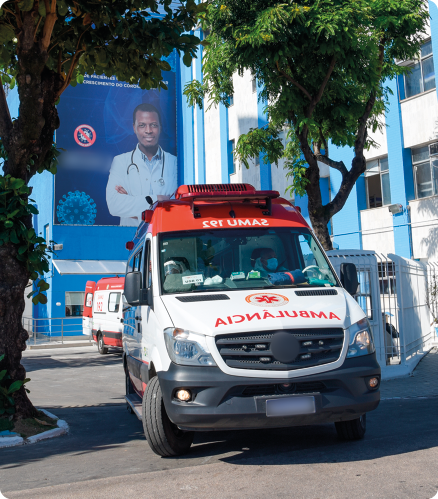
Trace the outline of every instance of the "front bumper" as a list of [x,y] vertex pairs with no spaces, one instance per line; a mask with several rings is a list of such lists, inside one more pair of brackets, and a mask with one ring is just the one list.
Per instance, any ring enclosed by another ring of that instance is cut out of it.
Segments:
[[[301,386],[300,393],[251,396],[245,394],[254,392],[255,387],[263,392],[263,385],[270,386],[285,383],[284,379],[273,379],[241,377],[227,375],[216,367],[180,366],[172,363],[168,371],[158,373],[166,411],[171,421],[183,430],[219,430],[285,427],[327,423],[354,419],[365,413],[376,409],[380,400],[379,388],[372,391],[367,388],[366,381],[367,377],[380,376],[380,369],[374,353],[363,357],[346,359],[341,367],[332,371],[314,375],[295,378],[290,382]],[[315,397],[316,413],[297,416],[266,417],[266,400],[281,398],[288,396],[297,397],[309,394]],[[191,402],[180,402],[175,397],[176,390],[181,388],[190,389],[193,395]],[[310,382],[320,388],[315,391],[311,389]]]

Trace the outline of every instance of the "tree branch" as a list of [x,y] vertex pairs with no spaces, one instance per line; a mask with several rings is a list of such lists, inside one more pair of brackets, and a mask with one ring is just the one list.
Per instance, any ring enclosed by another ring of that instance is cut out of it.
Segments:
[[324,145],[325,155],[327,158],[329,154],[327,141],[326,140],[324,136],[320,127],[319,128],[319,133],[320,139],[323,145]]
[[18,28],[22,29],[22,21],[19,7],[18,6],[18,0],[15,0],[15,9],[16,13],[15,18],[16,16],[17,24]]
[[81,34],[78,40],[76,47],[76,51],[74,55],[73,56],[69,71],[62,86],[57,95],[59,99],[60,96],[70,83],[72,76],[73,72],[76,67],[80,57],[80,54],[85,51],[82,49],[78,50],[80,45],[81,40],[84,34],[90,29],[91,25],[89,25]]
[[306,114],[307,117],[310,118],[316,106],[321,99],[327,84],[329,80],[335,66],[336,62],[336,57],[333,55],[332,59],[325,77],[320,87],[316,96],[311,99],[311,102],[307,111]]
[[5,147],[8,152],[9,141],[13,125],[10,114],[9,108],[7,102],[2,80],[0,75],[0,136],[4,143]]
[[342,161],[336,161],[332,160],[326,156],[321,154],[315,154],[316,159],[322,163],[326,164],[328,166],[337,170],[342,174],[343,178],[348,174],[348,171],[345,165]]
[[312,101],[312,98],[309,92],[301,85],[293,79],[286,73],[282,70],[280,69],[278,61],[276,63],[277,70],[287,79],[294,85],[298,88],[307,96],[310,101]]
[[53,30],[55,24],[57,19],[56,10],[56,0],[51,0],[51,5],[49,5],[49,0],[44,0],[45,4],[46,12],[46,18],[44,23],[42,41],[41,39],[42,50],[47,51],[49,47]]

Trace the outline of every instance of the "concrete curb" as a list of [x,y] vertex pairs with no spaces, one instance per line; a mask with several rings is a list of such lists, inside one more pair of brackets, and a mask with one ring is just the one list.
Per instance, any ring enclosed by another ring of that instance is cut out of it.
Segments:
[[56,416],[49,412],[43,409],[39,409],[47,415],[47,416],[57,420],[57,424],[58,428],[55,428],[38,434],[25,439],[22,437],[0,437],[0,448],[4,448],[28,444],[32,444],[44,440],[51,438],[57,437],[66,434],[69,430],[69,426],[66,421],[60,419]]

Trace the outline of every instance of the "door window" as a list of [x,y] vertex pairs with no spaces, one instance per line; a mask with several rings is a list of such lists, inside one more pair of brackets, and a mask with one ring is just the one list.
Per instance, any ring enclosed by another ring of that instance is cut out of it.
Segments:
[[87,293],[86,298],[86,304],[85,302],[86,307],[91,307],[93,302],[93,293]]
[[120,297],[121,294],[119,292],[115,293],[110,293],[109,295],[108,308],[108,312],[112,312],[116,313],[119,311]]

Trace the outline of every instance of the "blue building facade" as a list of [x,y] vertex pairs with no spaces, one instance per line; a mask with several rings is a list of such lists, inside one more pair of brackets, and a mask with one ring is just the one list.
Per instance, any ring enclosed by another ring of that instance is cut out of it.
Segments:
[[[435,79],[434,54],[438,52],[438,7],[432,0],[429,4],[431,16],[430,27],[418,58],[400,63],[412,67],[411,74],[389,82],[392,92],[383,130],[372,135],[378,146],[366,151],[367,171],[356,183],[342,211],[334,216],[329,227],[335,247],[342,249],[370,249],[420,260],[438,260],[438,98]],[[258,84],[247,70],[242,76],[234,75],[234,94],[229,108],[219,105],[208,110],[189,107],[183,94],[185,85],[195,78],[202,80],[202,48],[189,69],[176,57],[173,66],[176,96],[175,117],[176,127],[177,185],[197,183],[233,183],[248,182],[261,189],[274,189],[300,207],[304,216],[308,219],[307,199],[295,196],[287,189],[291,182],[287,177],[281,161],[278,166],[265,163],[262,156],[254,158],[249,170],[237,163],[232,153],[239,136],[250,129],[264,126],[267,122]],[[33,194],[39,213],[34,219],[35,229],[49,241],[53,241],[55,251],[49,272],[45,277],[50,285],[47,305],[33,306],[33,317],[58,317],[81,315],[81,305],[86,281],[121,273],[127,257],[126,242],[132,239],[136,227],[93,223],[88,225],[60,223],[56,215],[57,203],[55,177],[46,172],[32,178]],[[340,173],[320,164],[322,200],[327,202],[334,197],[341,183]],[[350,165],[354,154],[349,148],[331,148],[331,157]],[[13,91],[9,96],[12,117],[17,114],[17,95]],[[67,115],[62,123],[77,126],[82,123],[70,123]],[[80,94],[80,86],[73,89]]]

